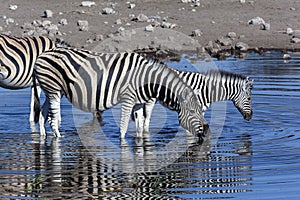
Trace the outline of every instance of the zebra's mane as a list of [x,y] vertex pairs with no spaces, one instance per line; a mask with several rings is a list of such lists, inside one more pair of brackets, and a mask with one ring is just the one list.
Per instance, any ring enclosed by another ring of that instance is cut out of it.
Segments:
[[230,72],[222,70],[218,70],[212,69],[213,70],[209,70],[201,74],[208,76],[214,76],[227,77],[231,77],[233,78],[245,80],[248,79],[248,78],[243,75],[239,74],[237,74]]

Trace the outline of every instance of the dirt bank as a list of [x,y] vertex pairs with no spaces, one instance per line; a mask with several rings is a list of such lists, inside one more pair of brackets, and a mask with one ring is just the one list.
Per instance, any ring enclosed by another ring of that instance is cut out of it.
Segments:
[[[78,0],[70,0],[62,1],[58,0],[44,1],[39,0],[23,1],[12,0],[6,1],[2,0],[0,10],[0,31],[14,35],[49,34],[53,37],[61,38],[69,44],[75,47],[83,47],[87,49],[101,51],[124,50],[149,47],[154,48],[162,47],[166,49],[185,50],[202,49],[209,46],[218,50],[235,48],[237,42],[242,42],[248,45],[250,49],[260,48],[269,49],[295,50],[300,49],[300,44],[297,39],[292,42],[293,38],[300,37],[300,10],[300,5],[297,0],[245,0],[227,0],[221,1],[209,0],[193,1],[186,0],[187,4],[180,0],[165,0],[113,1],[92,1],[96,4],[89,7],[81,5],[82,1]],[[248,21],[256,17],[263,19],[264,24],[252,25]],[[50,14],[44,14],[44,10],[50,10]],[[293,32],[286,34],[287,28]],[[228,36],[228,32],[234,32]],[[81,25],[79,21],[84,21]],[[169,48],[169,44],[174,45]],[[110,45],[102,45],[105,43]]]

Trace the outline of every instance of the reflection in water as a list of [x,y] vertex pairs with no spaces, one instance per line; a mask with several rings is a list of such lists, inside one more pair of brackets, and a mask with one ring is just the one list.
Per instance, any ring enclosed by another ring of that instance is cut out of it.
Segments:
[[[249,122],[244,121],[231,103],[226,104],[226,121],[217,128],[212,127],[209,137],[200,145],[191,137],[186,135],[174,121],[178,121],[177,116],[168,115],[168,124],[142,140],[137,140],[129,134],[125,141],[120,141],[118,135],[118,127],[113,124],[114,119],[108,111],[104,118],[105,124],[102,128],[94,121],[88,121],[79,127],[74,126],[72,109],[68,103],[62,104],[62,123],[64,137],[59,139],[48,137],[46,141],[41,140],[37,133],[30,134],[30,126],[17,126],[21,124],[27,124],[29,112],[29,104],[30,94],[29,90],[12,91],[0,89],[0,199],[32,198],[49,199],[95,199],[99,197],[103,199],[140,199],[150,197],[157,199],[227,199],[231,198],[242,199],[273,199],[278,198],[299,199],[300,168],[299,154],[299,124],[297,120],[300,114],[299,106],[300,102],[300,57],[293,54],[291,60],[287,63],[282,62],[282,55],[278,53],[272,53],[262,56],[251,54],[244,60],[230,58],[225,61],[218,61],[214,63],[220,68],[249,76],[255,80],[253,92],[253,106],[254,112],[253,119]],[[213,116],[212,112],[208,111],[205,117],[209,120]],[[220,130],[223,134],[217,134],[216,130]],[[158,118],[160,114],[156,114],[153,118]],[[211,119],[210,123],[218,123]]]
[[[105,151],[101,156],[97,155],[105,148],[101,146],[83,146],[76,133],[68,132],[64,138],[48,138],[46,142],[40,139],[38,134],[1,134],[1,142],[12,146],[8,155],[2,149],[0,171],[1,197],[11,197],[15,196],[50,198],[81,198],[85,197],[95,198],[100,196],[105,199],[133,197],[137,198],[148,197],[153,197],[169,199],[173,198],[178,199],[177,194],[187,194],[191,192],[201,194],[247,192],[242,187],[248,184],[249,178],[244,177],[244,173],[250,170],[250,163],[246,166],[242,165],[238,157],[218,154],[223,152],[217,152],[212,156],[210,150],[210,141],[208,136],[202,145],[194,143],[193,139],[183,134],[178,139],[190,140],[187,147],[184,142],[175,144],[184,146],[175,148],[180,151],[169,152],[169,156],[163,155],[164,159],[173,161],[167,165],[157,165],[157,154],[164,154],[164,152],[155,151],[154,147],[163,141],[155,141],[148,138],[141,140],[136,140],[131,144],[127,141],[123,141],[119,149],[119,153]],[[180,155],[179,159],[175,162],[169,157],[176,156]],[[93,121],[89,127],[99,128]],[[248,147],[243,146],[243,155]],[[96,133],[92,131],[88,133]]]

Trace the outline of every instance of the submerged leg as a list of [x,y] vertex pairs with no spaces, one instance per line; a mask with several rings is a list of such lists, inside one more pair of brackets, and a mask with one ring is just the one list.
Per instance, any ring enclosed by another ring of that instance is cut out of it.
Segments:
[[53,95],[49,97],[47,95],[47,98],[49,98],[49,123],[52,131],[55,135],[57,137],[61,137],[61,135],[58,129],[59,128],[60,112],[60,105],[61,97],[60,93],[55,94],[57,95]]
[[137,137],[142,137],[143,135],[144,119],[144,104],[138,104],[134,106],[132,112],[132,117],[135,122],[136,128]]
[[41,136],[45,137],[46,135],[45,125],[47,120],[49,109],[49,100],[47,97],[42,107],[40,116],[39,120],[40,134]]
[[134,105],[134,98],[128,95],[124,96],[126,97],[123,97],[124,100],[122,102],[121,109],[121,113],[120,130],[120,138],[125,138],[125,135],[128,129],[129,121],[131,112]]
[[144,132],[145,132],[149,133],[150,119],[152,114],[153,109],[155,105],[156,100],[154,99],[152,99],[146,103],[145,106],[145,113],[144,128]]

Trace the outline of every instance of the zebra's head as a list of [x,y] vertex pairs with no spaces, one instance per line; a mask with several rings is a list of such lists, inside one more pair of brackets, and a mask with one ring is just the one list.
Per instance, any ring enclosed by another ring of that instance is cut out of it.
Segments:
[[238,89],[238,91],[234,98],[232,99],[234,104],[241,114],[243,115],[244,119],[249,120],[252,118],[253,110],[252,112],[251,95],[251,91],[253,87],[253,80],[249,80],[248,76],[247,78],[243,80],[241,85]]
[[200,137],[202,137],[204,133],[204,130],[208,125],[204,118],[202,114],[202,107],[197,97],[193,91],[189,88],[185,88],[179,98],[180,109],[179,110],[178,116],[180,125],[184,128],[191,133]]

